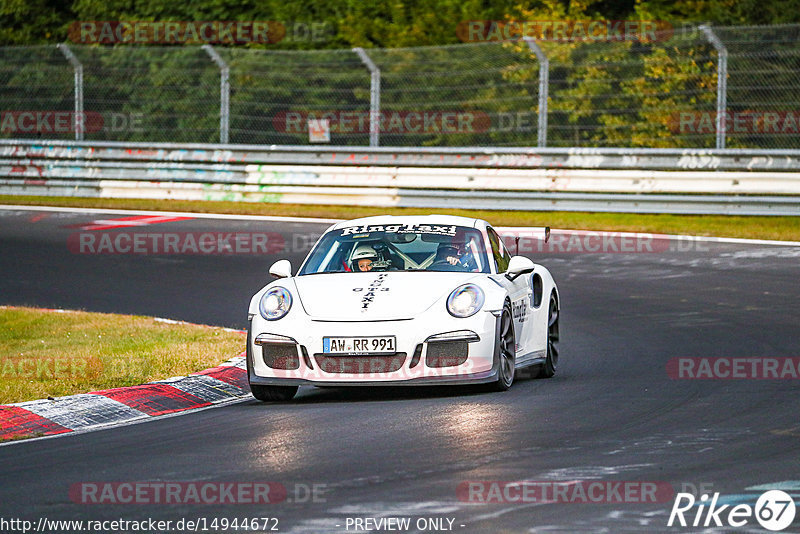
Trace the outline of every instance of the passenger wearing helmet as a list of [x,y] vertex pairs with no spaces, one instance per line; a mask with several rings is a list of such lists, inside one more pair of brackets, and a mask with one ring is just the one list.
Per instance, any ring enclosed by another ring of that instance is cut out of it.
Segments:
[[373,264],[378,258],[377,252],[369,245],[364,244],[357,246],[351,258],[351,266],[353,271],[360,272],[364,272],[371,271],[373,267]]

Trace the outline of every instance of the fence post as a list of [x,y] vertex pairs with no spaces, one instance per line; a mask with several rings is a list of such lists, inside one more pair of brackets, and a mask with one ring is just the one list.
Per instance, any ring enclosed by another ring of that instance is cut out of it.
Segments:
[[379,147],[380,113],[380,70],[367,54],[363,48],[357,47],[352,49],[359,57],[369,70],[371,74],[370,95],[370,147]]
[[209,56],[220,69],[220,144],[229,144],[229,97],[230,93],[229,74],[229,67],[223,59],[211,45],[207,44],[201,47]]
[[67,45],[62,43],[57,45],[58,48],[74,68],[74,118],[75,140],[80,141],[84,139],[85,124],[84,109],[83,80],[83,67],[78,59]]
[[704,33],[707,39],[714,47],[718,53],[717,84],[717,104],[716,127],[716,149],[724,149],[726,141],[726,123],[725,118],[727,103],[727,65],[728,53],[726,47],[723,43],[708,25],[701,25],[700,28]]
[[537,147],[543,148],[547,146],[547,124],[548,104],[549,82],[549,61],[544,52],[534,40],[529,38],[524,38],[530,50],[536,54],[539,64],[539,83],[538,106],[538,120]]

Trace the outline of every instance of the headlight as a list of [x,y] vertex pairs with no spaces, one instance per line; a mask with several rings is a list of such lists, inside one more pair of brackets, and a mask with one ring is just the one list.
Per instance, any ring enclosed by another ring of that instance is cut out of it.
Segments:
[[455,289],[449,296],[447,300],[447,309],[450,314],[456,317],[465,318],[473,315],[480,310],[484,302],[484,293],[479,287],[473,284],[466,284]]
[[270,289],[264,293],[259,302],[259,310],[262,317],[267,320],[277,320],[285,316],[290,310],[292,303],[292,297],[288,290],[282,287],[277,286]]

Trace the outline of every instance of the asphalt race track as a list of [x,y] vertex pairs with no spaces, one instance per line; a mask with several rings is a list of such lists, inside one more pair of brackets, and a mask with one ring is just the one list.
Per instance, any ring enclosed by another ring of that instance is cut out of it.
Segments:
[[[355,532],[355,518],[411,518],[410,531],[504,532],[767,532],[753,518],[740,529],[666,526],[677,491],[719,493],[721,501],[752,505],[767,486],[785,488],[800,504],[800,382],[796,379],[673,379],[668,372],[668,361],[678,357],[800,358],[800,247],[704,242],[683,242],[664,252],[535,254],[530,257],[552,270],[562,292],[560,365],[557,375],[551,380],[521,379],[506,393],[487,393],[473,389],[302,389],[293,403],[265,404],[252,400],[180,416],[90,433],[0,446],[0,517],[30,519],[194,519],[275,517],[279,532]],[[260,254],[92,254],[69,248],[82,224],[127,216],[0,209],[0,303],[151,315],[244,328],[249,297],[268,280],[267,269],[274,260],[287,256],[296,267],[325,224],[195,219],[89,232],[271,232],[272,253]],[[133,482],[277,482],[287,489],[286,500],[269,504],[86,504],[69,493],[76,483]],[[672,491],[655,502],[633,497],[625,502],[588,502],[572,491],[555,502],[514,498],[517,493],[483,504],[462,489],[523,480],[578,485],[594,481],[666,484]],[[787,531],[800,531],[800,516]],[[685,515],[690,522],[698,508]]]

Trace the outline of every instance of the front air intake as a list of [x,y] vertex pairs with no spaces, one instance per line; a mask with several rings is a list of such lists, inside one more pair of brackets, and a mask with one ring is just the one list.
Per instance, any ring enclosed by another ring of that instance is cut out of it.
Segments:
[[444,341],[428,342],[425,362],[427,367],[436,368],[457,366],[466,362],[468,357],[468,342],[464,340],[454,340],[452,341]]
[[406,359],[406,353],[400,351],[400,353],[381,355],[361,355],[357,356],[339,355],[332,355],[328,353],[320,353],[314,354],[314,359],[321,370],[326,373],[337,374],[356,374],[363,375],[387,373],[394,372],[400,369],[403,365]]
[[267,342],[262,344],[263,361],[269,367],[273,369],[284,370],[295,370],[299,368],[299,358],[297,352],[297,346],[293,344],[279,343],[271,343]]

